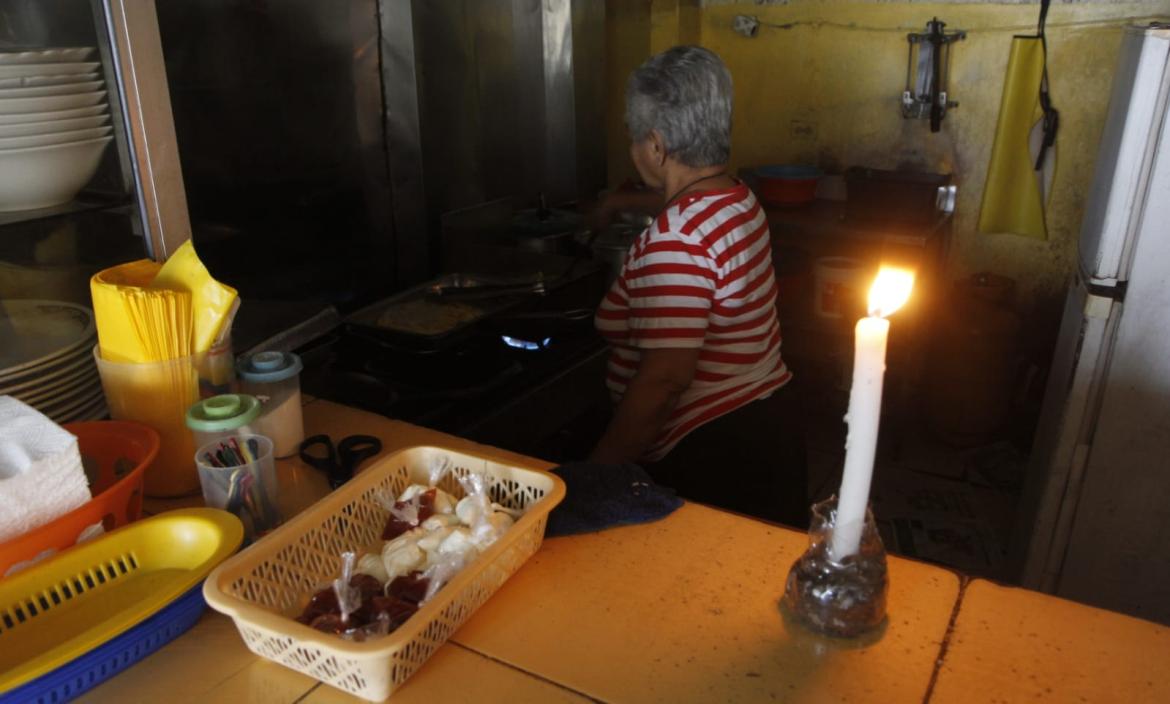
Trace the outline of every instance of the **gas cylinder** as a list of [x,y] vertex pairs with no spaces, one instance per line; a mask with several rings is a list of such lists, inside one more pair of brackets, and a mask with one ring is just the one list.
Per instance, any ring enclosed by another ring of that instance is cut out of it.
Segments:
[[930,339],[925,378],[926,383],[924,401],[928,427],[943,441],[959,447],[970,447],[988,443],[1003,429],[1009,415],[1017,371],[1020,318],[1013,310],[1015,283],[1011,278],[989,273],[980,273],[955,283],[947,303],[937,308],[935,329]]

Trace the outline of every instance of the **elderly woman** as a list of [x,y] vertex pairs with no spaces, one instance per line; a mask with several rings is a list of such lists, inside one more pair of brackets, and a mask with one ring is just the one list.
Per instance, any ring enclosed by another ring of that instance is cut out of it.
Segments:
[[626,116],[632,160],[645,185],[659,196],[660,210],[631,247],[623,269],[597,311],[596,326],[612,346],[606,382],[618,406],[590,459],[602,463],[641,462],[660,483],[672,486],[685,498],[799,526],[807,522],[807,500],[802,432],[788,383],[792,377],[780,355],[781,335],[776,312],[776,287],[767,219],[749,187],[728,174],[733,82],[720,57],[701,47],[675,47],[649,59],[631,75],[626,91]]

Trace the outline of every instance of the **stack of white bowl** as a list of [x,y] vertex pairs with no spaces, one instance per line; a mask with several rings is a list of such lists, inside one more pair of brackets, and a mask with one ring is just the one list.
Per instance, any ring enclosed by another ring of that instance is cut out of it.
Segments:
[[50,207],[69,202],[91,180],[112,137],[106,98],[99,62],[88,60],[96,54],[93,46],[16,52],[0,52],[0,211],[16,211]]

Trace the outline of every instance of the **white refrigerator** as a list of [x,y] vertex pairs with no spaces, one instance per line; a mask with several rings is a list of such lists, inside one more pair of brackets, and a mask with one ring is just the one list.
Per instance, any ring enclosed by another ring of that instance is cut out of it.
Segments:
[[1085,207],[1079,245],[1079,269],[1069,289],[1039,426],[1019,510],[1014,544],[1024,586],[1170,624],[1170,122],[1167,118],[1167,100],[1170,89],[1170,25],[1125,29],[1090,193]]

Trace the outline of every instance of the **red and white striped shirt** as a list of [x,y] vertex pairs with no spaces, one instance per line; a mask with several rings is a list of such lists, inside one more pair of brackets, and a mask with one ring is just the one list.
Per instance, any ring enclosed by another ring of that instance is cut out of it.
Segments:
[[781,336],[775,305],[777,291],[767,221],[757,199],[743,183],[728,189],[689,193],[670,206],[634,241],[622,270],[598,309],[595,320],[598,331],[612,344],[606,383],[615,399],[620,399],[640,365],[642,350],[655,348],[700,349],[695,377],[643,459],[654,461],[663,458],[687,433],[754,400],[765,398],[792,378],[780,355]]

